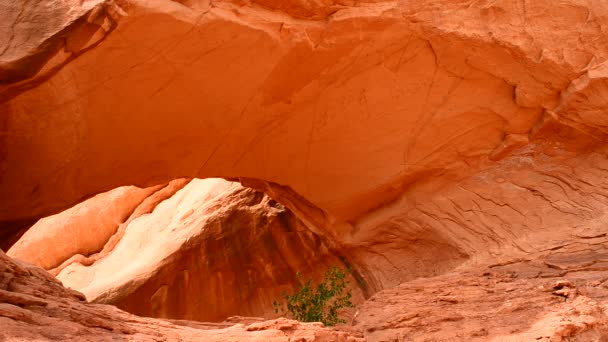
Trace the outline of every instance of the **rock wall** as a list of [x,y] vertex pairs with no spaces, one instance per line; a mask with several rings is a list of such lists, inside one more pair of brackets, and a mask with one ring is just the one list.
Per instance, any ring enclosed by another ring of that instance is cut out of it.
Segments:
[[[67,1],[46,0],[35,2],[0,2],[0,10],[8,19],[0,24],[0,219],[3,232],[15,232],[39,218],[67,208],[92,195],[128,184],[146,187],[185,177],[224,177],[261,190],[290,209],[334,256],[354,266],[362,295],[377,294],[378,305],[369,300],[361,308],[359,324],[369,340],[404,339],[410,334],[445,339],[566,339],[581,333],[580,339],[596,339],[605,334],[605,279],[596,275],[603,272],[605,219],[608,202],[606,127],[608,34],[608,3],[599,0],[477,1],[239,1],[171,0]],[[106,250],[82,260],[109,276],[125,262],[117,256],[112,267],[100,267],[114,256],[129,237],[126,224],[111,224],[107,231],[119,232]],[[471,313],[509,301],[509,296],[489,295],[477,301],[468,295],[516,291],[521,298],[536,298],[541,305],[511,300],[515,308],[501,307],[505,325],[492,323],[482,327],[483,317]],[[119,281],[127,290],[145,274],[154,286],[139,287],[142,298],[178,300],[148,271],[132,271]],[[494,277],[474,273],[506,262],[517,266]],[[56,272],[67,274],[79,265],[63,255],[51,264],[63,263]],[[465,300],[441,289],[454,281],[462,281]],[[95,275],[84,271],[87,277],[69,276],[90,292]],[[191,282],[190,272],[170,278],[179,287]],[[148,203],[143,213],[154,213],[162,205],[160,198]],[[580,287],[582,298],[552,292]],[[187,255],[150,264],[193,262]],[[415,278],[433,277],[427,292]],[[176,202],[167,217],[183,217]],[[228,251],[219,239],[209,250]],[[174,307],[155,307],[157,314],[166,315]],[[565,276],[572,286],[553,287]],[[215,266],[221,271],[226,257],[223,253]],[[401,295],[416,300],[415,306],[399,299]],[[168,238],[175,248],[189,244]],[[517,320],[522,311],[531,322]],[[439,334],[432,327],[446,327]],[[134,240],[146,241],[143,233]]]
[[[220,322],[230,316],[275,317],[272,302],[279,299],[281,291],[293,289],[297,283],[296,272],[318,280],[329,266],[346,267],[347,260],[329,250],[320,237],[311,232],[288,210],[262,193],[222,179],[173,180],[169,185],[150,188],[122,187],[94,197],[62,213],[41,220],[8,252],[9,256],[34,263],[47,269],[66,286],[84,293],[89,301],[114,305],[131,313],[143,316]],[[352,278],[355,302],[362,302],[363,294]]]
[[[33,3],[3,1],[2,13],[9,13],[0,30],[3,37],[1,102],[2,126],[0,157],[1,220],[7,229],[24,220],[50,215],[77,203],[81,198],[127,184],[150,186],[181,177],[247,177],[288,187],[325,213],[326,225],[345,224],[401,196],[414,184],[431,180],[436,183],[452,182],[487,166],[538,136],[534,134],[548,116],[604,142],[607,39],[605,34],[608,6],[604,1],[536,1],[532,3],[510,0],[495,2],[412,1],[368,2],[332,1],[188,1],[152,0],[61,2],[47,0]],[[36,40],[27,39],[34,28],[39,33]]]
[[[217,321],[234,314],[272,317],[271,303],[281,291],[294,282],[293,275],[297,269],[318,277],[329,264],[352,266],[358,301],[408,281],[452,273],[456,269],[499,263],[502,256],[510,260],[528,259],[554,242],[567,245],[587,234],[603,235],[608,202],[608,183],[606,147],[587,139],[578,130],[553,130],[565,140],[548,143],[532,143],[499,161],[495,165],[453,184],[420,183],[404,196],[355,222],[335,240],[315,234],[273,200],[255,191],[221,180],[194,181],[158,205],[149,215],[130,221],[121,240],[106,258],[92,263],[73,258],[53,272],[67,285],[85,293],[90,300],[113,304],[140,315]],[[568,151],[567,143],[571,140],[593,152]],[[552,128],[549,120],[544,129]],[[124,260],[132,260],[127,268]],[[33,250],[44,254],[48,250]]]

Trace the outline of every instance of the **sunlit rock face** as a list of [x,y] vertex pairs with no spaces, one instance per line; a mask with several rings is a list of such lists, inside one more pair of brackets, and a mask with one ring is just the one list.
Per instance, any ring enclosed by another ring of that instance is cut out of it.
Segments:
[[[175,180],[167,185],[149,188],[123,187],[94,197],[64,212],[40,221],[8,252],[9,256],[32,262],[49,270],[66,286],[82,292],[89,301],[112,304],[137,315],[205,321],[221,321],[230,316],[274,316],[272,302],[279,299],[282,291],[291,289],[296,283],[296,272],[318,279],[329,266],[346,267],[343,260],[331,252],[320,238],[309,230],[288,210],[262,193],[222,179]],[[361,302],[362,296],[355,284],[355,298]]]
[[120,226],[128,221],[142,203],[162,187],[155,187],[144,189],[131,186],[129,187],[121,187],[108,192],[100,194],[62,213],[42,219],[32,226],[17,243],[7,251],[10,256],[32,263],[49,270],[56,268],[70,258],[76,255],[91,255],[101,251],[105,244],[117,233]]

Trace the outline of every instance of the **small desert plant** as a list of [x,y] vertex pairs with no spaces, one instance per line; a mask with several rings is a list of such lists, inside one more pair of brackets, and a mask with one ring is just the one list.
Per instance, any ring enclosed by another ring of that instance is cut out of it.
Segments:
[[[345,278],[350,270],[344,270],[334,267],[325,271],[324,280],[315,287],[313,287],[311,278],[305,282],[302,281],[302,276],[298,271],[297,276],[300,283],[296,292],[292,296],[283,291],[282,296],[285,301],[286,309],[294,319],[304,322],[321,322],[327,326],[333,326],[339,323],[345,323],[346,321],[337,317],[340,309],[354,306],[351,301],[352,293],[351,289],[343,293],[350,282]],[[277,314],[280,310],[284,314],[286,313],[285,306],[274,300],[273,305]]]

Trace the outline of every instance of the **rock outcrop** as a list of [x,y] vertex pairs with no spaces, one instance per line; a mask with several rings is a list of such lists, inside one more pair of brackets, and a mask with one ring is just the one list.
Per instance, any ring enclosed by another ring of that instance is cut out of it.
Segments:
[[98,195],[60,214],[41,219],[29,229],[19,241],[8,250],[8,255],[37,265],[48,270],[58,267],[64,262],[75,255],[89,255],[99,252],[108,241],[118,230],[120,224],[124,222],[145,199],[159,189],[158,187],[143,189],[135,187],[120,187],[109,192]]
[[[318,280],[331,265],[346,267],[338,255],[333,254],[319,237],[310,231],[288,210],[262,193],[222,179],[175,180],[168,185],[144,189],[124,187],[96,196],[64,212],[42,220],[32,227],[20,241],[9,251],[7,255],[36,264],[48,270],[66,286],[83,293],[89,301],[114,305],[131,313],[143,316],[218,322],[232,316],[274,317],[272,302],[279,299],[282,291],[292,289],[297,282],[296,272]],[[360,303],[364,297],[355,285],[354,299]],[[159,193],[165,193],[162,201],[158,201]]]
[[10,259],[0,250],[0,331],[0,340],[5,341],[63,341],[67,340],[100,341],[118,340],[125,341],[308,341],[363,341],[355,331],[339,331],[326,329],[317,323],[304,323],[283,319],[268,321],[235,317],[229,322],[210,324],[186,321],[171,321],[138,317],[127,313],[109,305],[87,303],[81,293],[65,288],[52,276],[38,267]]

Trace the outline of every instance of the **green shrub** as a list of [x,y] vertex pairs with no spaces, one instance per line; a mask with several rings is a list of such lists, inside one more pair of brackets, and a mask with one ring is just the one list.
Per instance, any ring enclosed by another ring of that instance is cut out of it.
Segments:
[[349,271],[332,267],[326,271],[323,282],[319,283],[314,289],[311,278],[305,282],[302,281],[302,276],[298,271],[297,276],[300,283],[296,292],[292,296],[283,291],[282,296],[285,301],[285,306],[274,300],[273,305],[277,314],[281,310],[283,314],[289,312],[294,319],[304,322],[321,322],[327,326],[333,326],[339,323],[345,323],[346,321],[337,317],[340,309],[354,306],[351,301],[352,293],[351,289],[343,293],[350,282],[345,279]]

